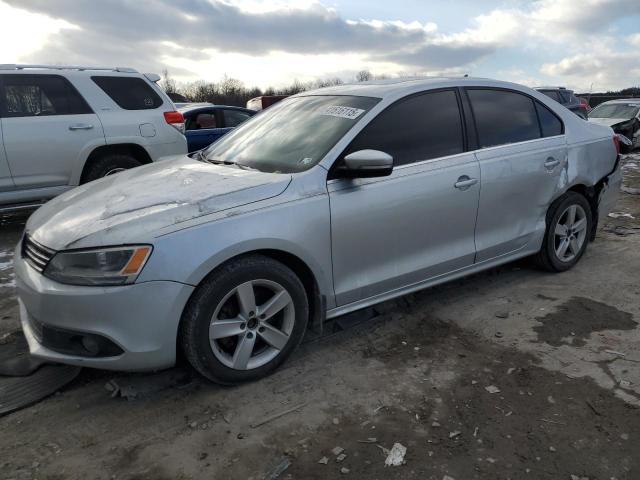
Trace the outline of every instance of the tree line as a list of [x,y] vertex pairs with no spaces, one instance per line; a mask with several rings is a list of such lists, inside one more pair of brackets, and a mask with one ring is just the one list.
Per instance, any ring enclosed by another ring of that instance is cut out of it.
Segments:
[[[162,74],[161,87],[174,101],[205,102],[222,105],[246,106],[247,101],[253,98],[265,95],[293,95],[308,90],[338,85],[345,83],[342,79],[337,77],[325,79],[320,79],[308,82],[302,82],[295,80],[287,86],[279,88],[270,87],[263,90],[257,87],[247,87],[242,81],[227,77],[218,82],[197,81],[180,85],[170,76],[169,72],[165,69]],[[354,80],[358,82],[387,78],[383,75],[374,75],[366,69],[356,73]]]
[[[292,95],[308,90],[337,85],[345,83],[342,79],[337,77],[304,82],[293,80],[291,84],[280,88],[269,87],[263,90],[257,87],[247,87],[242,81],[232,78],[226,77],[220,82],[197,81],[180,85],[170,76],[169,71],[164,69],[160,86],[175,101],[204,102],[222,105],[245,106],[248,100],[262,95]],[[577,94],[589,98],[592,107],[603,101],[618,98],[640,97],[640,87],[633,87],[609,92]],[[385,75],[375,75],[366,69],[357,73],[352,81],[360,82],[378,79],[390,78]]]

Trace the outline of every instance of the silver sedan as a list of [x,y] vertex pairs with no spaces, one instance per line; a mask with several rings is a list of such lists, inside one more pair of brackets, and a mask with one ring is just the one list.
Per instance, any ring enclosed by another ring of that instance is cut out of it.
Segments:
[[549,271],[561,272],[575,266],[596,234],[597,221],[613,206],[621,181],[617,138],[609,127],[587,123],[542,94],[518,84],[469,78],[395,80],[334,87],[293,96],[264,111],[203,151],[131,170],[77,188],[47,203],[30,218],[15,261],[22,325],[33,355],[54,361],[106,369],[147,370],[173,366],[180,349],[196,370],[215,382],[230,384],[259,378],[275,370],[299,344],[308,326],[376,303],[527,256]]

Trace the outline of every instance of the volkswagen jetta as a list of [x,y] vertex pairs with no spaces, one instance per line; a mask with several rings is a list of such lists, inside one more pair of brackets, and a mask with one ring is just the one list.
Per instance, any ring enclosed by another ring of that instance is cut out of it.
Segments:
[[468,78],[394,80],[333,87],[293,96],[260,113],[203,151],[128,171],[73,189],[41,207],[29,220],[15,259],[21,321],[33,355],[54,361],[107,369],[136,370],[158,369],[174,365],[179,349],[197,370],[212,381],[228,384],[259,378],[273,371],[299,344],[308,326],[385,300],[530,255],[545,269],[560,273],[576,264],[595,235],[597,222],[612,206],[621,182],[616,138],[609,127],[587,123],[543,94],[517,84]]

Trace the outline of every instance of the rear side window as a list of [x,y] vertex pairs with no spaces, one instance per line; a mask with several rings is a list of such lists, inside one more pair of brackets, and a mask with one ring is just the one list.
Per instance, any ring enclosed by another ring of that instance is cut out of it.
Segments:
[[563,125],[560,119],[549,109],[540,103],[536,101],[535,104],[540,122],[540,126],[542,130],[542,136],[545,137],[560,135],[564,133],[563,129]]
[[345,155],[359,150],[368,149],[380,150],[389,154],[395,159],[393,164],[397,166],[464,152],[463,134],[460,113],[455,91],[441,91],[439,92],[427,93],[405,99],[390,106],[370,122],[358,135],[347,149]]
[[468,89],[468,93],[475,119],[479,138],[480,147],[488,147],[520,142],[536,139],[541,137],[536,110],[532,99],[524,95],[515,92],[500,90]]
[[82,97],[66,78],[56,75],[2,75],[3,90],[2,92],[3,116],[10,117],[47,116],[82,114],[93,113]]
[[225,127],[231,128],[237,126],[250,118],[250,114],[239,110],[233,110],[229,109],[227,110],[223,110],[224,115]]
[[147,82],[140,78],[132,77],[96,76],[91,76],[92,80],[113,100],[122,108],[128,110],[139,110],[154,109],[160,107],[163,103],[161,98]]

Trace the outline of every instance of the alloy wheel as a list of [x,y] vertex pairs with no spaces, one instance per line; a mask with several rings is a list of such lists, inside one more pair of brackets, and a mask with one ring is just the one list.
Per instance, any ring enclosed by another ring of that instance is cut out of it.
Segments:
[[280,284],[270,280],[260,279],[245,282],[226,294],[214,310],[209,329],[209,341],[215,357],[226,366],[236,370],[248,370],[258,368],[273,360],[285,347],[288,343],[295,324],[295,310],[293,300],[288,291]]
[[579,254],[586,240],[588,223],[586,213],[582,206],[575,204],[568,207],[559,217],[554,231],[554,248],[556,256],[561,262],[570,262]]

